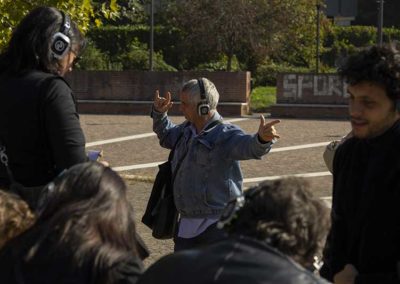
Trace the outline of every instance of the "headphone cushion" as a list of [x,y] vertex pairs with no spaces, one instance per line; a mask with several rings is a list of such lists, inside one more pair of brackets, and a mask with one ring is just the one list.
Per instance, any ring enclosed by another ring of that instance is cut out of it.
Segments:
[[51,46],[51,50],[53,54],[56,58],[62,58],[69,49],[70,43],[70,39],[65,35],[59,32],[53,36],[53,41]]
[[200,104],[199,102],[198,109],[198,113],[200,116],[205,115],[207,115],[210,111],[210,107],[207,103],[201,102]]

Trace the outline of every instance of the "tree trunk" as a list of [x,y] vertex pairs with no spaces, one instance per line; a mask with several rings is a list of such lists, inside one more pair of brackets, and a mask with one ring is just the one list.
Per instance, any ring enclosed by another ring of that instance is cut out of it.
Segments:
[[230,72],[232,67],[232,59],[233,55],[230,53],[228,54],[227,67],[227,71]]
[[228,52],[227,57],[228,57],[227,64],[227,71],[230,72],[232,68],[232,60],[234,55],[233,48],[234,45],[233,40],[233,35],[231,35],[231,36],[228,48]]

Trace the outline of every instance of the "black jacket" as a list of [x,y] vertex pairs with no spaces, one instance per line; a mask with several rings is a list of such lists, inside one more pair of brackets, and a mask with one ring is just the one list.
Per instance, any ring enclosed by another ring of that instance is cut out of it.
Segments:
[[253,284],[257,283],[272,284],[286,284],[327,283],[302,267],[289,258],[265,243],[246,237],[232,237],[209,246],[197,249],[183,251],[164,257],[153,265],[143,274],[138,283],[143,284],[152,284],[157,283],[170,284],[206,284],[210,283],[227,284]]
[[[10,166],[17,182],[21,183],[25,186],[36,186],[45,184],[51,180],[62,170],[78,163],[86,161],[85,146],[85,138],[79,122],[79,118],[71,89],[62,77],[37,71],[32,71],[20,77],[8,77],[4,75],[0,76],[0,138],[5,144]],[[0,184],[7,185],[9,181],[3,165],[0,165]]]
[[372,139],[362,139],[352,138],[348,140],[338,148],[334,158],[333,171],[334,178],[333,183],[332,226],[328,239],[325,256],[325,265],[320,273],[329,280],[347,264],[353,264],[359,272],[356,283],[400,283],[397,274],[397,266],[400,260],[400,122],[398,121],[388,130],[380,136]]

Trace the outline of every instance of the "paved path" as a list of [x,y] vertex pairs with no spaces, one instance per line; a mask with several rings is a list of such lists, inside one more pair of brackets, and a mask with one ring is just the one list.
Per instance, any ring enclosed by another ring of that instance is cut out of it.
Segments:
[[[276,126],[281,138],[270,153],[261,160],[244,161],[241,163],[246,187],[253,185],[262,180],[275,178],[288,175],[297,175],[306,176],[310,181],[314,194],[326,200],[330,201],[332,179],[323,162],[322,153],[327,142],[344,136],[350,129],[349,123],[345,121],[319,120],[282,119],[281,123]],[[105,158],[111,165],[123,175],[132,175],[145,177],[145,180],[151,180],[157,172],[157,164],[167,159],[168,151],[160,147],[157,138],[152,132],[152,122],[149,116],[103,115],[81,115],[81,122],[86,136],[88,149],[103,149]],[[145,264],[150,264],[163,255],[172,251],[172,242],[155,240],[148,229],[141,224],[140,219],[144,211],[152,185],[148,182],[136,181],[129,181],[129,188],[128,197],[135,207],[138,231],[144,238],[153,253]],[[248,133],[253,133],[257,131],[259,123],[259,117],[249,117],[245,118],[226,118],[239,126]],[[184,117],[175,116],[171,119],[177,123],[182,122]]]

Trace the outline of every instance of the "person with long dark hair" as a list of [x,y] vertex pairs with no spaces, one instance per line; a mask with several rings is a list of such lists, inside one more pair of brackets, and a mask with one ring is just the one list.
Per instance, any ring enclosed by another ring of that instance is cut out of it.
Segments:
[[[35,187],[45,185],[55,177],[63,170],[87,160],[85,149],[85,138],[81,128],[73,94],[68,84],[62,77],[73,69],[74,64],[85,45],[85,41],[76,23],[71,20],[68,14],[51,7],[37,7],[25,16],[14,31],[8,45],[0,55],[0,141],[5,146],[8,159],[8,165],[15,180],[26,187]],[[0,187],[10,188],[11,179],[4,165],[0,163]],[[30,192],[34,200],[27,200],[32,207],[39,194]],[[23,198],[28,199],[23,193],[19,192]]]
[[133,209],[126,197],[126,185],[121,177],[110,168],[96,162],[88,162],[73,166],[48,186],[47,204],[44,204],[36,223],[29,229],[16,238],[8,242],[0,253],[0,278],[2,283],[76,283],[110,284],[115,283],[135,283],[142,271],[142,264],[133,215]]

